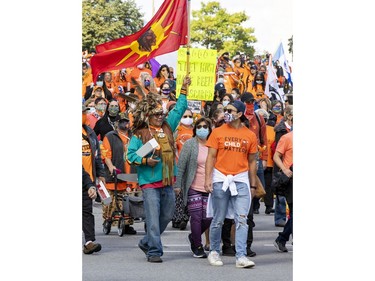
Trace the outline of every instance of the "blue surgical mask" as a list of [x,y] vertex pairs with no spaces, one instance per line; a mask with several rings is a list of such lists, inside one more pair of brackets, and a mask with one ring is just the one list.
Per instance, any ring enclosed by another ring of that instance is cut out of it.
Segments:
[[281,113],[281,107],[276,106],[272,108],[272,111],[277,114]]
[[228,105],[230,101],[226,101],[228,100],[222,102],[222,103],[225,108],[227,105]]
[[197,137],[204,140],[205,139],[206,139],[209,133],[208,127],[207,129],[203,128],[199,129],[196,129],[196,133]]
[[97,81],[96,84],[98,87],[102,87],[103,85],[103,81]]
[[167,95],[171,94],[170,93],[170,89],[163,89],[161,90],[162,94]]
[[145,80],[144,83],[145,87],[149,87],[150,85],[150,80]]

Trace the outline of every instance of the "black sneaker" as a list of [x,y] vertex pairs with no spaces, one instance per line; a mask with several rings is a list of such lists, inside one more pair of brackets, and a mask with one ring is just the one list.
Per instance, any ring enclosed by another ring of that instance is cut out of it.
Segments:
[[137,234],[136,230],[132,227],[129,225],[125,225],[125,234],[128,234],[133,235]]
[[276,239],[273,244],[274,244],[274,245],[278,251],[279,252],[288,252],[287,247],[286,249],[285,243],[280,242],[278,239]]
[[188,239],[190,244],[190,249],[193,254],[195,254],[196,249],[197,249],[194,245],[192,238],[192,234],[191,233],[188,235]]
[[249,246],[246,250],[247,252],[247,256],[252,257],[256,256],[256,252],[252,251],[250,247]]
[[225,256],[235,256],[236,253],[235,248],[234,246],[223,246],[222,249],[222,255]]
[[155,263],[160,263],[162,262],[162,258],[161,260],[160,256],[149,256],[147,259],[148,262]]
[[198,258],[207,258],[207,256],[202,246],[199,246],[199,247],[195,249],[193,256],[193,257]]
[[187,222],[185,221],[181,221],[179,227],[180,230],[185,230],[187,226]]
[[275,213],[275,210],[271,207],[266,207],[265,212],[265,214],[268,214]]

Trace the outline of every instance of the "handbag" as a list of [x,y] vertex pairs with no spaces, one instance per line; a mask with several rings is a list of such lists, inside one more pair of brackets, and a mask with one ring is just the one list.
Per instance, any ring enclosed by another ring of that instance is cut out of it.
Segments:
[[271,189],[275,195],[285,196],[286,192],[290,179],[288,176],[286,176],[281,170],[273,174],[272,180],[271,183]]
[[258,176],[256,176],[256,184],[257,188],[256,188],[254,197],[259,198],[261,198],[265,196],[266,194],[266,192]]
[[144,220],[145,218],[144,205],[144,201],[143,196],[139,196],[125,195],[123,198],[123,205],[124,211],[125,213],[130,215],[132,218],[136,219],[140,219]]

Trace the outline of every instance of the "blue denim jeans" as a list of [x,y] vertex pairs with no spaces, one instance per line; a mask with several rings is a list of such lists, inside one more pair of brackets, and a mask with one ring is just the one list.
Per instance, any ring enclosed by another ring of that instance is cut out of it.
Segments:
[[147,256],[163,256],[163,250],[161,240],[161,235],[164,231],[171,220],[173,216],[175,205],[175,196],[174,191],[172,186],[166,186],[161,188],[147,188],[142,190],[144,199],[144,204],[146,220],[146,228],[147,232],[140,242],[145,248],[148,248]]
[[247,217],[250,207],[251,199],[248,187],[245,183],[237,182],[236,183],[238,194],[235,196],[231,196],[229,188],[224,192],[222,189],[223,182],[218,182],[213,184],[212,200],[213,214],[213,218],[210,227],[210,231],[209,235],[210,239],[210,251],[220,252],[221,236],[223,223],[228,209],[229,202],[231,201],[234,207],[234,218],[236,227],[235,238],[236,258],[246,256],[246,243],[248,230]]
[[[264,188],[265,186],[264,169],[263,164],[261,159],[257,160],[257,175],[259,178]],[[252,204],[253,210],[261,208],[260,207],[260,198],[253,198],[253,206]],[[253,185],[252,183],[251,185]]]
[[276,195],[275,204],[275,210],[274,217],[275,225],[281,223],[285,223],[286,221],[286,200],[284,196],[280,196]]

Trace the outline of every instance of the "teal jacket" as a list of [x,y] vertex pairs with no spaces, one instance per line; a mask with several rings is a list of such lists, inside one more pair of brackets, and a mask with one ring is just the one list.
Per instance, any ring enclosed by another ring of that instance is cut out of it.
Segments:
[[[140,186],[160,181],[162,181],[162,161],[153,167],[146,165],[142,165],[142,157],[138,156],[136,152],[143,144],[141,139],[134,135],[133,135],[131,139],[128,147],[127,158],[128,163],[136,166],[138,177],[138,182]],[[165,121],[171,127],[172,131],[175,131],[180,122],[181,119],[187,108],[187,100],[186,95],[180,94],[175,107],[170,111]],[[174,175],[177,176],[177,166],[174,160]],[[151,153],[144,157],[151,157]]]

